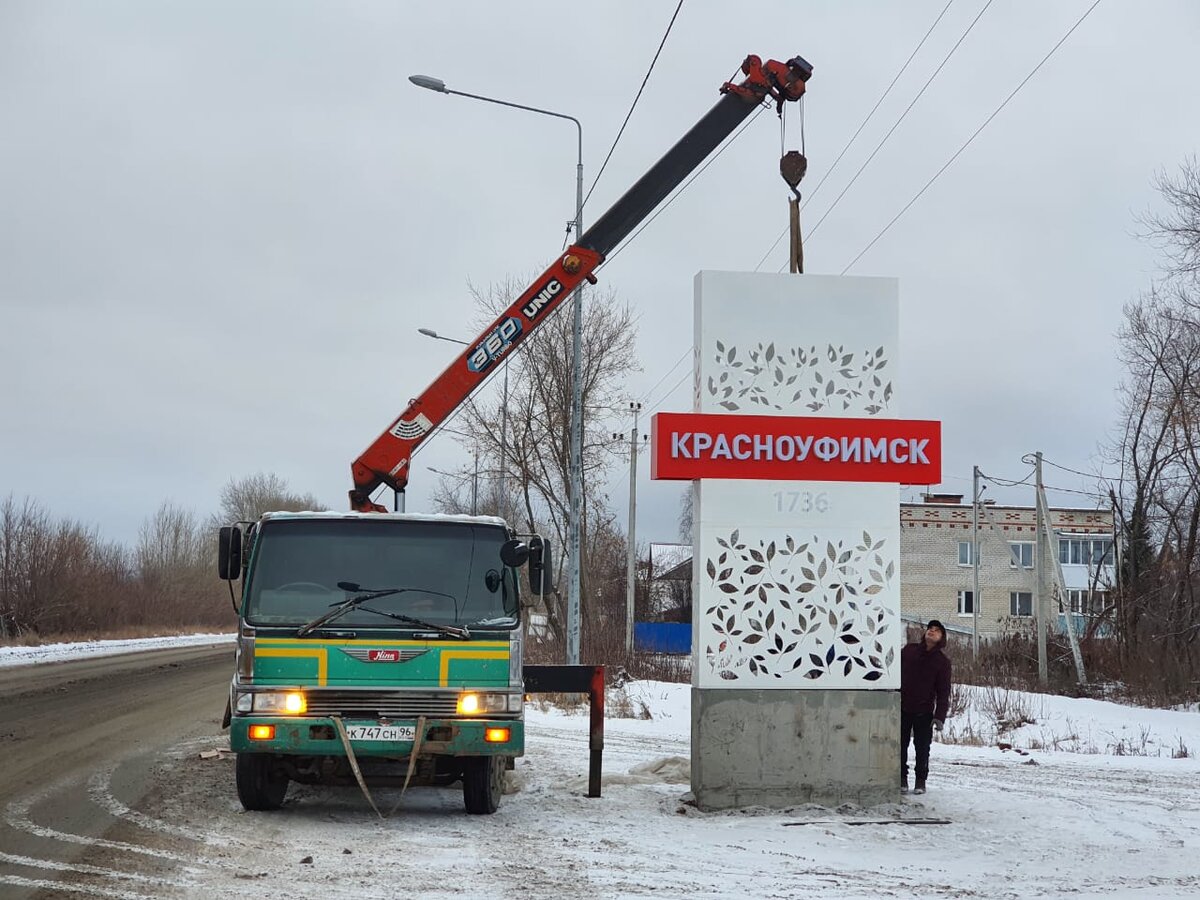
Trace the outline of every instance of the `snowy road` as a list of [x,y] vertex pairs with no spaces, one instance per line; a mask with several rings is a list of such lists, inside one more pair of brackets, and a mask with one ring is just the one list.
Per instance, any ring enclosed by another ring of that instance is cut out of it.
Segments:
[[[517,787],[494,817],[466,816],[458,789],[412,788],[393,817],[379,822],[355,789],[292,788],[286,808],[275,814],[244,814],[233,792],[232,759],[201,759],[200,752],[227,744],[208,709],[190,734],[129,730],[135,739],[120,752],[62,774],[46,759],[37,778],[7,788],[0,830],[0,896],[149,898],[306,897],[327,899],[375,897],[881,897],[1175,897],[1200,895],[1200,765],[1197,760],[1034,752],[1026,757],[990,748],[935,746],[930,795],[868,811],[811,809],[703,814],[687,803],[688,689],[685,685],[634,685],[635,708],[642,700],[654,718],[608,720],[603,798],[586,799],[586,717],[530,709],[528,751],[515,772]],[[948,826],[851,825],[855,818],[901,814],[950,818]],[[1200,746],[1196,714],[1178,713],[1178,735]],[[378,792],[385,812],[400,798],[396,790]],[[631,775],[629,770],[658,760],[657,773]],[[10,742],[0,745],[6,755],[23,752]]]

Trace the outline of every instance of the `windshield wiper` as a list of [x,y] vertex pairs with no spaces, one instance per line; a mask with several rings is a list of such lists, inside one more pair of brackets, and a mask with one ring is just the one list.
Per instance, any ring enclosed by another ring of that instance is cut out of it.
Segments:
[[364,606],[360,606],[361,609],[405,623],[434,630],[454,636],[464,640],[470,639],[470,634],[468,628],[449,625],[432,623],[402,614],[387,612]]
[[[453,601],[455,598],[450,595],[429,589],[402,587],[367,591],[332,605],[332,609],[302,626],[296,632],[296,637],[303,637],[320,627],[369,601],[383,597],[408,592],[418,592],[442,596]],[[367,611],[404,622],[444,632],[465,639],[469,639],[469,632],[464,628],[446,625],[437,625],[399,614],[390,613],[364,607]],[[362,590],[358,584],[349,582],[338,582],[336,586],[347,591],[358,591]]]

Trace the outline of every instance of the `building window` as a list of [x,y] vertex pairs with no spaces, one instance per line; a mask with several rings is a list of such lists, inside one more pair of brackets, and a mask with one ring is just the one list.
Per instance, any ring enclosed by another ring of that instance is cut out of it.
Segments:
[[970,590],[960,590],[958,593],[958,614],[962,616],[974,614],[974,593]]
[[1033,612],[1032,609],[1032,592],[1010,592],[1010,615],[1016,617],[1031,617]]
[[960,541],[958,544],[958,566],[973,566],[973,544],[969,541]]
[[1010,564],[1010,568],[1020,568],[1033,569],[1034,546],[1033,542],[1010,542],[1011,559]]
[[1111,537],[1085,538],[1072,538],[1060,538],[1059,545],[1059,560],[1061,564],[1098,566],[1103,565],[1113,565],[1113,543]]
[[1071,589],[1067,592],[1070,610],[1072,614],[1093,616],[1098,615],[1108,606],[1108,591],[1095,591]]

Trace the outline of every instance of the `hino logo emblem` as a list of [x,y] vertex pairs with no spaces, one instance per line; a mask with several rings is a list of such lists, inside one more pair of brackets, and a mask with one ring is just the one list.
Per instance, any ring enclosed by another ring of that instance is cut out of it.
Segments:
[[511,347],[512,343],[522,332],[521,322],[516,317],[508,317],[499,322],[493,330],[472,352],[468,359],[468,369],[473,372],[482,372]]
[[363,663],[405,663],[428,652],[426,648],[365,648],[356,647],[352,648],[340,648],[343,653]]
[[547,304],[551,303],[562,290],[563,286],[557,279],[550,279],[541,289],[535,293],[522,309],[523,314],[531,321],[536,317]]

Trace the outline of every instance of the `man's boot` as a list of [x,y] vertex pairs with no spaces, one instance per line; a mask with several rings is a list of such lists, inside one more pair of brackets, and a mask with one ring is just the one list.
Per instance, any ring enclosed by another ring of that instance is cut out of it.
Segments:
[[919,777],[916,781],[913,793],[918,794],[926,794],[926,784],[925,779]]
[[906,774],[902,774],[901,778],[900,789],[900,794],[909,794],[909,787],[908,778]]

